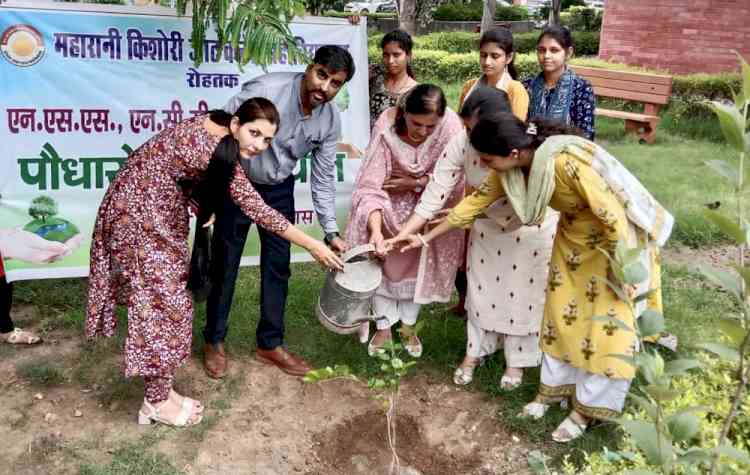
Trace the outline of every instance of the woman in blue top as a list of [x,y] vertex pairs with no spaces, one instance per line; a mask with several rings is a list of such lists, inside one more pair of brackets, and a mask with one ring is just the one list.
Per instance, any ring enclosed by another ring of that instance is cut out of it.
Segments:
[[573,40],[569,30],[561,26],[548,26],[542,32],[537,43],[537,56],[542,72],[535,77],[523,82],[529,93],[530,100],[528,116],[531,119],[536,117],[560,121],[576,127],[581,130],[586,138],[593,141],[595,133],[594,125],[595,97],[591,84],[567,67],[567,63],[573,53]]

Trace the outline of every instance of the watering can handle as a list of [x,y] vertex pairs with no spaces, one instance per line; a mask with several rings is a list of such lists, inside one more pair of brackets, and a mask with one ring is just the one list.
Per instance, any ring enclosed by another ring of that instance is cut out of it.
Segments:
[[357,246],[350,249],[340,257],[346,263],[351,259],[359,255],[375,251],[375,244],[365,244],[363,245]]

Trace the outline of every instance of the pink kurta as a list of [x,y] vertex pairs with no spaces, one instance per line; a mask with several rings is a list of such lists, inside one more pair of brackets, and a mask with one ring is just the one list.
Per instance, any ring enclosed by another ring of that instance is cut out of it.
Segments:
[[[189,224],[187,201],[178,184],[181,180],[200,179],[220,138],[209,134],[202,125],[207,116],[199,116],[184,121],[152,138],[132,153],[109,187],[100,206],[94,228],[91,250],[86,329],[86,337],[113,336],[116,324],[115,306],[118,301],[128,306],[128,332],[125,344],[125,376],[168,376],[190,355],[192,335],[193,306],[191,294],[186,288],[189,260],[188,238]],[[281,214],[266,205],[237,165],[229,190],[232,198],[252,220],[268,230],[281,233],[290,225]]]
[[[425,142],[416,147],[403,142],[393,128],[394,109],[385,110],[373,129],[373,135],[355,185],[346,236],[350,244],[357,245],[369,242],[368,218],[373,211],[380,210],[383,215],[383,233],[386,238],[396,235],[413,211],[422,193],[410,191],[390,193],[383,189],[383,183],[396,170],[413,177],[420,177],[430,173],[452,137],[462,130],[462,123],[453,111],[447,110],[439,125]],[[456,270],[463,255],[463,230],[454,230],[438,238],[426,248],[406,253],[392,252],[386,258],[383,266],[384,280],[377,294],[399,300],[412,300],[416,303],[446,302],[450,299]],[[463,195],[462,182],[447,200],[447,205],[451,206],[459,201]]]

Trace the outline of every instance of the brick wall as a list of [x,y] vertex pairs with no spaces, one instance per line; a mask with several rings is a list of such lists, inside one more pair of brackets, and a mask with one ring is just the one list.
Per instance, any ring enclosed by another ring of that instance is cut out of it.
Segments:
[[604,59],[640,66],[664,69],[676,74],[703,72],[716,72],[737,70],[737,59],[731,50],[737,50],[750,61],[750,0],[607,0],[605,5],[599,56]]

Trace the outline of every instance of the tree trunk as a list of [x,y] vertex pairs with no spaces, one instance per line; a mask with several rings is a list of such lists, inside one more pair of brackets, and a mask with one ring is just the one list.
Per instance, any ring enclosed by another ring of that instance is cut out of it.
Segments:
[[549,12],[549,16],[548,21],[549,25],[560,25],[560,18],[561,0],[552,0]]
[[399,17],[399,28],[414,36],[416,35],[416,0],[400,0]]
[[496,0],[484,0],[483,11],[481,26],[481,32],[482,34],[487,31],[494,27],[494,22],[496,10]]

